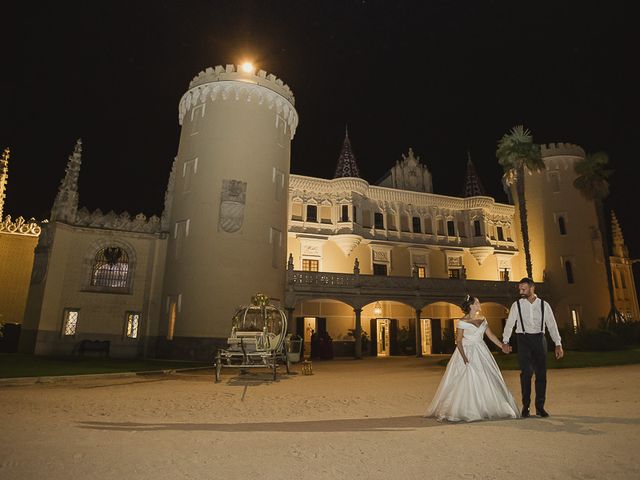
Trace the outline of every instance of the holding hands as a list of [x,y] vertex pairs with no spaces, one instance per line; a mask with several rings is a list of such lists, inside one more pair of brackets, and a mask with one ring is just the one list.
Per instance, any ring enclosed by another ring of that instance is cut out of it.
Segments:
[[506,343],[502,343],[501,349],[504,354],[508,354],[512,352],[512,346]]

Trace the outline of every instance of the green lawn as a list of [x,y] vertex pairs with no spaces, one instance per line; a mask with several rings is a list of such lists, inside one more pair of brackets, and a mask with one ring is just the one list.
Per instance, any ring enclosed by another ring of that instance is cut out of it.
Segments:
[[[547,367],[551,369],[558,368],[580,368],[635,364],[640,363],[640,349],[601,352],[589,352],[565,351],[564,359],[556,360],[553,353],[548,353],[548,358]],[[497,363],[502,370],[519,370],[517,354],[504,355],[502,354],[494,354]],[[445,367],[449,359],[440,360],[439,364]]]
[[0,354],[0,378],[30,377],[110,373],[149,371],[207,366],[201,362],[192,362],[164,360],[115,359],[94,357],[47,357],[19,354]]

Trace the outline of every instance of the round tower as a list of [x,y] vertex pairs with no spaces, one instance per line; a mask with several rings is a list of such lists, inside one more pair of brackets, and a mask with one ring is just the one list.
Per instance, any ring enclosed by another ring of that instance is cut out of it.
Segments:
[[194,78],[179,103],[180,143],[165,204],[169,237],[163,292],[163,316],[160,321],[159,336],[169,341],[158,346],[168,354],[179,356],[202,355],[212,339],[219,341],[228,338],[235,309],[260,292],[276,300],[283,300],[286,266],[287,211],[290,146],[298,121],[293,94],[289,87],[273,75],[246,66],[227,65],[206,69]]

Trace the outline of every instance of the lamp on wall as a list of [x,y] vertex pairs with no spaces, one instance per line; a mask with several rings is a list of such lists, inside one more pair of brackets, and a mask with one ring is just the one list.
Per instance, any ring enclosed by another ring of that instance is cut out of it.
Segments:
[[379,301],[375,304],[373,311],[374,313],[374,315],[378,316],[382,315],[382,307]]

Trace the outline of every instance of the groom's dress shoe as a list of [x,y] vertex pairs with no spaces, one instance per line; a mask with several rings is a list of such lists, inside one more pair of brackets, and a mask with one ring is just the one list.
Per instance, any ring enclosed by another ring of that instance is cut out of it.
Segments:
[[536,416],[543,418],[549,417],[549,413],[544,410],[544,408],[539,408],[541,409],[536,409]]
[[530,412],[529,408],[524,407],[522,410],[522,418],[526,418],[530,417]]

